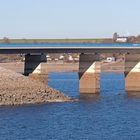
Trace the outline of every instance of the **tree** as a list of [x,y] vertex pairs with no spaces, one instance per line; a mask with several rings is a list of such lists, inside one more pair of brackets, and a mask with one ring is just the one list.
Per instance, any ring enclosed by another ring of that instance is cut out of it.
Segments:
[[139,41],[140,43],[140,35],[138,35],[136,39],[138,43]]
[[113,35],[113,40],[115,43],[118,37],[118,34],[115,32]]
[[4,39],[3,37],[4,43],[10,43],[10,39],[8,37],[4,37]]

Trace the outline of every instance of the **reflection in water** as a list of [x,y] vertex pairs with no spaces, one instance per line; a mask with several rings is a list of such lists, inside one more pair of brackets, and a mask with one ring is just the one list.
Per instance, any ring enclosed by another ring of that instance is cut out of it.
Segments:
[[140,92],[127,92],[127,95],[129,99],[134,98],[139,98],[140,100]]
[[100,95],[98,94],[89,94],[85,93],[87,94],[81,93],[80,94],[80,98],[79,96],[80,100],[93,101],[95,101],[100,99]]

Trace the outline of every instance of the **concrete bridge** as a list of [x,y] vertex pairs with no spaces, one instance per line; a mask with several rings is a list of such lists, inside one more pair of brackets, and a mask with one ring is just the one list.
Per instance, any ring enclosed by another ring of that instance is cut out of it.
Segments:
[[125,83],[126,91],[140,91],[140,44],[135,45],[135,44],[130,45],[130,44],[125,46],[125,44],[121,45],[108,45],[108,46],[103,44],[101,45],[97,44],[92,46],[93,45],[88,46],[83,44],[81,46],[77,45],[66,45],[53,46],[46,44],[46,47],[43,43],[43,45],[39,44],[20,44],[16,45],[12,44],[8,44],[3,46],[3,44],[0,44],[0,53],[3,54],[25,54],[25,59],[24,74],[26,75],[33,74],[42,75],[47,74],[46,70],[42,69],[42,63],[47,62],[46,55],[48,53],[79,53],[80,55],[79,68],[80,92],[83,93],[99,93],[100,91],[100,79],[101,67],[99,61],[99,54],[102,53],[120,53],[125,55]]

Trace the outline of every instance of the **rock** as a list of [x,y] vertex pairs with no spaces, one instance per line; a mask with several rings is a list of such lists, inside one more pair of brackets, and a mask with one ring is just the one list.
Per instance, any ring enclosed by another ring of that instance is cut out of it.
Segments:
[[35,104],[49,102],[60,102],[72,101],[72,99],[70,97],[66,96],[58,91],[51,88],[35,79],[29,78],[22,75],[13,71],[5,69],[1,67],[0,68],[0,105],[16,105],[31,104]]

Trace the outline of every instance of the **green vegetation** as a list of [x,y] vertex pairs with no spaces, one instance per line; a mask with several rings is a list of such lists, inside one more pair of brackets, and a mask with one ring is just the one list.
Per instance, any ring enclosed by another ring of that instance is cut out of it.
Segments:
[[76,43],[112,43],[112,39],[105,38],[97,39],[10,39],[6,37],[2,38],[4,39],[0,39],[0,43],[73,43],[71,42]]

